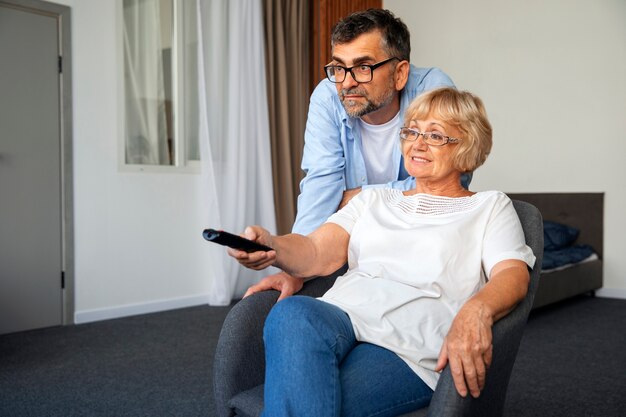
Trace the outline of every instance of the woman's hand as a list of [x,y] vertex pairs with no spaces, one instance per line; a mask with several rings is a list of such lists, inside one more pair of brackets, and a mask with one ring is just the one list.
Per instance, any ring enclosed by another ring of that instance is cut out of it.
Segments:
[[281,269],[293,277],[302,278],[330,274],[342,266],[347,261],[347,251],[349,240],[349,235],[341,226],[331,223],[326,223],[308,236],[296,234],[290,234],[279,236],[271,236],[268,231],[258,226],[251,226],[246,228],[242,236],[249,239],[273,248],[275,249],[267,252],[260,251],[251,253],[232,249],[228,249],[229,255],[248,268],[260,270],[272,265]]
[[[242,265],[248,268],[256,270],[261,270],[273,265],[276,260],[276,251],[274,250],[266,252],[262,251],[252,252],[250,253],[240,250],[228,248],[227,253],[238,261]],[[245,230],[242,236],[246,238],[271,247],[272,245],[272,239],[269,232],[261,227],[257,226],[248,226]]]
[[519,260],[505,260],[498,263],[492,268],[490,279],[480,291],[464,304],[453,321],[450,329],[443,343],[435,371],[440,371],[449,363],[456,388],[460,395],[466,397],[468,392],[476,399],[485,385],[487,371],[492,361],[492,325],[511,311],[525,296],[528,288],[529,274],[526,264]]
[[466,397],[468,392],[476,399],[485,385],[486,374],[492,360],[492,332],[493,318],[482,303],[469,301],[463,307],[456,316],[448,333],[444,340],[435,371],[439,372],[449,363],[456,389],[462,397]]

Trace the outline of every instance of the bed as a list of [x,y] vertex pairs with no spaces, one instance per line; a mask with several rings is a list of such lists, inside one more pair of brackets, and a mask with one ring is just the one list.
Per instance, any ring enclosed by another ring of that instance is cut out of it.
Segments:
[[546,271],[542,271],[533,306],[533,310],[573,296],[587,293],[592,294],[603,285],[603,223],[604,193],[508,193],[510,198],[531,203],[539,209],[545,221],[556,223],[577,229],[579,233],[573,244],[578,245],[582,244],[591,246],[596,256],[588,258],[583,261]]

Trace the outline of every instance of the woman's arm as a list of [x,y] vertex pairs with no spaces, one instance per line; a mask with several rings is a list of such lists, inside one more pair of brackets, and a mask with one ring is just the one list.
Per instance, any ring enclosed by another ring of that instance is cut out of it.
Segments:
[[271,236],[267,230],[257,226],[247,227],[243,235],[247,238],[272,247],[274,251],[249,253],[233,249],[228,249],[228,253],[246,267],[257,270],[263,269],[271,265],[275,265],[295,277],[307,277],[319,275],[327,275],[335,271],[346,263],[349,238],[347,231],[335,223],[325,223],[309,235],[290,234],[279,236]]
[[476,398],[484,387],[487,370],[491,364],[492,356],[492,327],[495,322],[510,312],[526,295],[529,282],[529,272],[525,262],[518,260],[507,260],[497,263],[492,269],[490,279],[481,290],[465,303],[456,316],[444,341],[439,357],[436,370],[441,371],[449,361],[456,388],[460,395],[464,397],[469,393]]

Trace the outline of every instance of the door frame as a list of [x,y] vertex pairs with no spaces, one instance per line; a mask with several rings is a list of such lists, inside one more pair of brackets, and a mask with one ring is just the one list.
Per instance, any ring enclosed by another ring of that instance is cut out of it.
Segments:
[[60,60],[59,85],[60,90],[59,94],[61,153],[61,201],[62,225],[61,230],[62,268],[64,280],[62,291],[62,325],[74,324],[75,298],[74,225],[73,194],[73,168],[72,103],[71,12],[70,7],[41,0],[0,0],[1,5],[33,13],[41,14],[56,18],[58,26],[58,40]]

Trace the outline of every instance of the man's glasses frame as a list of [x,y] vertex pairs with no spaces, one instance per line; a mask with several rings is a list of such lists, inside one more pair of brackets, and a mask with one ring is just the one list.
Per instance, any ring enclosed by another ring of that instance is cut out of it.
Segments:
[[358,83],[369,83],[373,78],[373,74],[375,69],[395,59],[400,60],[400,58],[392,57],[371,65],[365,64],[361,64],[350,67],[345,67],[340,65],[330,64],[323,67],[327,78],[334,83],[343,83],[348,73],[350,73],[353,79]]

